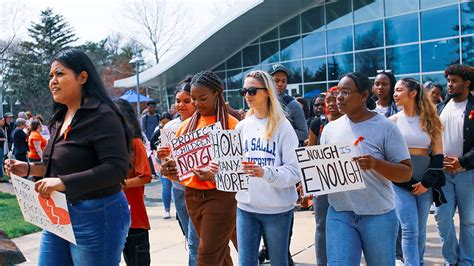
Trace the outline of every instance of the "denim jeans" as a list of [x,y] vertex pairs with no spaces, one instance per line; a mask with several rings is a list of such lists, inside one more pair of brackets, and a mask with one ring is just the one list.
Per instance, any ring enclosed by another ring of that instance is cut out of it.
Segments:
[[379,215],[356,215],[355,213],[347,211],[337,212],[331,205],[328,210],[326,229],[326,237],[328,265],[335,265],[339,266],[352,265],[360,265],[362,250],[364,253],[364,257],[368,266],[376,265],[395,266],[395,246],[398,227],[398,223],[395,210],[392,210],[387,213]]
[[266,241],[270,259],[272,265],[288,265],[288,249],[290,226],[293,215],[293,209],[287,212],[276,214],[262,214],[247,212],[238,208],[237,209],[237,237],[238,245],[239,265],[244,266],[259,265],[258,256],[259,246],[262,232],[265,232]]
[[189,216],[185,203],[185,191],[177,189],[173,187],[172,191],[173,195],[173,198],[178,217],[183,229],[186,238],[188,243],[188,250],[189,254],[188,263],[189,266],[195,266],[196,262],[199,244],[199,238],[197,234],[196,230]]
[[[448,202],[436,208],[435,216],[438,226],[438,228],[442,242],[442,253],[446,263],[462,265],[474,265],[474,170],[459,172],[453,175],[445,172],[446,184],[442,189]],[[459,242],[456,238],[456,232],[453,219],[455,212],[457,206],[458,210],[460,223]]]
[[160,177],[162,185],[162,197],[164,205],[166,211],[170,211],[171,197],[172,183],[169,179],[164,177],[160,175]]
[[72,203],[68,201],[68,208],[73,229],[76,239],[77,245],[72,244],[65,240],[47,231],[43,231],[40,247],[39,262],[39,266],[50,266],[79,265],[84,266],[115,265],[119,265],[123,249],[131,222],[127,199],[122,191],[113,195],[97,199],[85,200]]
[[423,265],[423,260],[425,248],[426,236],[426,226],[430,208],[432,201],[432,190],[430,189],[426,192],[418,196],[411,194],[411,192],[395,185],[393,187],[395,192],[396,206],[396,211],[402,230],[402,246],[404,257],[404,264],[408,266],[417,265]]
[[329,206],[328,199],[327,195],[320,195],[313,199],[313,204],[315,215],[316,226],[315,237],[316,265],[320,266],[327,265],[326,244],[326,221],[327,213]]

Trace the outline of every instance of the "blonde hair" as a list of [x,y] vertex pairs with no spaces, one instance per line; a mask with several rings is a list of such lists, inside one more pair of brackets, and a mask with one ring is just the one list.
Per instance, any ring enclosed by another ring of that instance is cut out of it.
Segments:
[[435,106],[429,97],[428,92],[416,79],[410,78],[404,78],[399,81],[406,86],[409,91],[417,91],[417,94],[415,98],[415,103],[420,115],[420,122],[422,130],[426,132],[430,136],[431,140],[431,144],[433,145],[435,139],[441,135],[442,131],[442,125],[441,121],[439,117]]
[[[265,133],[265,139],[271,139],[280,125],[285,119],[285,114],[283,109],[278,98],[278,95],[275,84],[272,77],[267,73],[261,70],[257,70],[251,72],[247,74],[245,78],[253,78],[257,80],[263,84],[267,90],[269,96],[268,99],[268,122],[266,126]],[[250,116],[255,114],[255,110],[251,108],[246,115],[246,117]]]

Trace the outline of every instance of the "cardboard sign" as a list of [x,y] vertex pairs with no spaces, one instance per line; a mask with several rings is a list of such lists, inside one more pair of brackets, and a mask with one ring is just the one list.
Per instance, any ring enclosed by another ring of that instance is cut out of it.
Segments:
[[65,195],[56,191],[52,192],[49,199],[45,199],[38,194],[35,190],[35,183],[31,181],[12,174],[12,181],[17,199],[24,218],[27,222],[31,223],[60,237],[76,245],[76,240],[74,234],[69,214]]
[[175,138],[177,129],[168,128],[166,129],[160,129],[160,146],[165,147],[170,145],[171,140]]
[[351,159],[358,156],[358,148],[351,144],[331,144],[327,145],[322,145],[302,147],[295,150],[300,169],[303,190],[305,195],[314,195],[314,196],[365,188],[364,180],[361,175],[361,171],[358,164]]
[[241,130],[213,130],[211,133],[212,144],[214,157],[213,158],[214,161],[218,162],[219,166],[219,172],[215,175],[216,188],[221,191],[231,192],[235,192],[248,189],[249,179],[248,175],[245,174],[242,169],[243,153],[243,149],[241,135]]
[[178,171],[179,181],[184,180],[194,175],[191,169],[195,168],[197,169],[206,167],[214,157],[212,144],[212,140],[210,134],[211,130],[218,130],[223,128],[219,122],[188,133],[175,138],[170,141],[173,159],[175,158]]

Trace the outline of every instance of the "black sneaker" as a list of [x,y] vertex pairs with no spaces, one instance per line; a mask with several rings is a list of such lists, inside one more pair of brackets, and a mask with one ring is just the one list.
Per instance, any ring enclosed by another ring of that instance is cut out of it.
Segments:
[[266,261],[267,260],[269,260],[269,255],[267,249],[264,247],[259,251],[258,256],[259,262],[262,263]]

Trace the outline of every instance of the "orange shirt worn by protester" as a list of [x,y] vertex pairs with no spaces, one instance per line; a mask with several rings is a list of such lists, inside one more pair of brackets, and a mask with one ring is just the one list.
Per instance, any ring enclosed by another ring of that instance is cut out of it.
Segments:
[[30,159],[39,160],[43,160],[37,152],[34,142],[39,141],[41,142],[40,145],[41,150],[44,151],[47,141],[38,131],[31,131],[29,136],[28,139],[28,148],[29,146],[28,158]]

